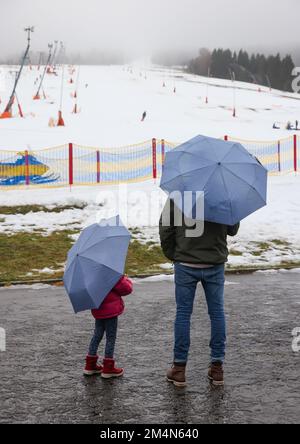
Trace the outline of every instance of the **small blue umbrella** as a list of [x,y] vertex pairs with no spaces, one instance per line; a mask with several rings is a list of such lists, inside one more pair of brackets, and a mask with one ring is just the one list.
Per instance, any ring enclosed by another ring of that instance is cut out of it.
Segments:
[[[257,159],[252,155],[239,143],[224,141],[200,135],[169,151],[166,155],[160,187],[169,194],[176,191],[182,194],[186,191],[193,192],[204,192],[204,220],[212,222],[229,225],[235,224],[260,208],[266,205],[267,189],[267,171]],[[184,214],[189,217],[196,211],[186,214],[183,207]],[[194,197],[194,206],[196,201]]]
[[86,310],[98,308],[108,294],[118,281],[124,272],[127,253],[131,235],[127,229],[123,224],[119,216],[114,217],[114,218],[103,220],[84,229],[77,241],[70,250],[68,254],[68,258],[64,275],[64,284],[74,309],[75,313]]

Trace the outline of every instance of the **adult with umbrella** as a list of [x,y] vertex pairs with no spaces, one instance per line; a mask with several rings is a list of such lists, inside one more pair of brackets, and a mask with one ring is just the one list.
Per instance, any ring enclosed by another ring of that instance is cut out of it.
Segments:
[[[224,385],[224,372],[223,368],[226,346],[226,325],[224,305],[225,264],[228,258],[227,236],[234,236],[238,233],[240,221],[266,204],[267,170],[242,145],[202,136],[198,136],[167,153],[160,186],[169,196],[160,220],[160,236],[162,248],[166,257],[175,263],[175,289],[177,310],[175,324],[174,364],[167,374],[167,379],[175,385],[180,387],[186,385],[185,372],[190,344],[190,323],[197,284],[201,282],[205,293],[211,324],[211,360],[208,376],[214,385]],[[203,232],[196,237],[188,235],[192,222],[196,224],[198,200],[195,196],[197,192],[202,192],[204,200]],[[181,205],[185,197],[185,193],[192,193],[191,206]],[[173,199],[174,193],[182,195],[182,199]]]
[[[87,376],[100,373],[103,378],[123,376],[123,368],[115,368],[114,353],[117,331],[118,317],[124,312],[124,305],[122,297],[132,293],[132,282],[123,275],[130,238],[130,234],[123,224],[119,216],[114,218],[103,220],[98,224],[94,224],[83,230],[78,240],[69,252],[64,278],[64,284],[71,301],[75,313],[90,309],[95,319],[95,330],[91,341],[84,371]],[[105,332],[106,336],[105,358],[102,365],[97,365],[98,358],[97,351]]]

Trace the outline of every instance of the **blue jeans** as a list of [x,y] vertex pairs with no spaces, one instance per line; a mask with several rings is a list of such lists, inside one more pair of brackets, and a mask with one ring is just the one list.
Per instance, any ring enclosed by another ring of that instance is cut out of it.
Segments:
[[193,305],[198,282],[201,282],[205,293],[211,324],[211,339],[210,343],[211,353],[211,362],[219,361],[224,363],[226,344],[226,324],[224,308],[224,285],[225,281],[224,264],[204,269],[193,268],[177,263],[175,265],[175,274],[176,298],[177,310],[175,324],[175,333],[174,362],[183,363],[187,362],[190,343],[190,323],[193,310]]
[[95,327],[94,334],[90,343],[88,355],[92,356],[96,356],[98,349],[100,343],[105,333],[106,335],[105,358],[114,358],[114,352],[117,334],[118,317],[115,317],[107,319],[95,319]]

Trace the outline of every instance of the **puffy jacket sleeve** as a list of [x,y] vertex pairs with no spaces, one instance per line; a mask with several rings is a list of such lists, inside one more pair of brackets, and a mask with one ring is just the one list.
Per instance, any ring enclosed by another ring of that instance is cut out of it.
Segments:
[[[174,257],[176,245],[176,228],[174,225],[174,203],[169,200],[166,204],[161,215],[159,223],[159,231],[161,246],[164,254],[169,260],[174,261]],[[170,216],[170,225],[166,226],[163,222],[164,217],[168,221],[168,211],[170,211],[169,218]]]
[[121,296],[125,296],[131,294],[133,290],[133,285],[131,280],[125,276],[123,276],[118,282],[116,285],[113,290],[119,294]]
[[240,225],[240,223],[237,224],[232,226],[228,226],[227,229],[227,234],[230,236],[234,236],[238,233]]

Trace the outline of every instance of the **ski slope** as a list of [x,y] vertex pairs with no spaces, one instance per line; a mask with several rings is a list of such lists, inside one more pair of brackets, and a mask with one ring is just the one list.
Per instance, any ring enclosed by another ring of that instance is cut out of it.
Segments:
[[[173,142],[181,142],[200,134],[217,137],[227,134],[244,139],[259,140],[276,140],[290,135],[292,133],[284,129],[287,121],[300,120],[300,95],[281,92],[262,87],[260,93],[257,85],[235,82],[235,92],[231,81],[201,77],[184,73],[177,69],[167,69],[136,64],[132,68],[120,66],[81,66],[78,81],[78,100],[79,114],[71,114],[76,100],[71,95],[75,90],[79,67],[75,67],[75,74],[70,76],[68,66],[64,69],[62,109],[66,127],[48,127],[50,117],[56,119],[60,104],[60,95],[62,79],[62,69],[58,69],[58,76],[45,74],[44,88],[47,98],[37,101],[32,100],[38,87],[33,83],[43,70],[37,71],[37,67],[25,67],[17,92],[25,117],[0,120],[0,149],[18,150],[29,148],[35,150],[71,142],[89,146],[119,146],[138,143],[153,137],[164,138]],[[14,78],[10,71],[17,68],[1,67],[2,79],[0,91],[1,104],[0,109],[2,113],[9,96]],[[236,98],[237,118],[232,117],[234,94]],[[273,121],[280,122],[282,130],[272,130]],[[140,122],[143,111],[147,112],[146,121]],[[208,94],[209,104],[204,103]],[[71,76],[75,83],[69,84]],[[16,104],[13,112],[17,114]]]
[[[81,67],[78,88],[78,105],[81,113],[71,114],[75,101],[71,94],[75,91],[78,68],[72,77],[75,83],[69,84],[70,76],[68,66],[64,70],[63,115],[66,127],[48,127],[49,118],[56,118],[59,107],[62,70],[58,71],[59,76],[47,75],[44,86],[47,98],[39,101],[31,100],[36,91],[34,82],[38,74],[36,67],[31,71],[27,66],[17,91],[25,117],[0,120],[0,149],[21,150],[28,148],[35,150],[71,142],[89,146],[105,146],[110,147],[136,143],[155,137],[177,142],[182,142],[200,133],[216,137],[226,134],[244,139],[273,140],[291,135],[287,130],[272,130],[273,121],[282,122],[282,128],[288,120],[300,120],[300,104],[298,95],[269,90],[245,83],[236,83],[237,118],[232,118],[233,94],[233,85],[231,81],[203,78],[187,74],[180,71],[134,65],[132,69],[126,66]],[[300,261],[300,207],[299,202],[300,176],[285,175],[269,178],[268,205],[242,222],[239,235],[230,241],[230,267],[277,265]],[[43,235],[56,230],[62,230],[71,225],[78,230],[115,212],[106,192],[117,191],[117,187],[95,186],[52,189],[30,189],[0,191],[0,205],[40,204],[52,207],[59,205],[84,205],[84,209],[70,208],[57,213],[47,213],[43,211],[28,214],[0,215],[0,232],[8,234],[23,231],[42,230]],[[158,190],[158,183],[150,182],[131,184],[128,188],[132,195],[127,207],[129,218],[125,223],[130,227],[139,227],[140,231],[134,235],[142,242],[152,241],[159,243],[157,223],[150,224],[145,207],[149,202],[145,197]],[[6,90],[0,91],[2,112],[13,82],[13,76],[9,74],[11,67],[5,67]],[[145,122],[140,121],[143,111],[148,111]],[[208,92],[209,104],[204,103]]]

